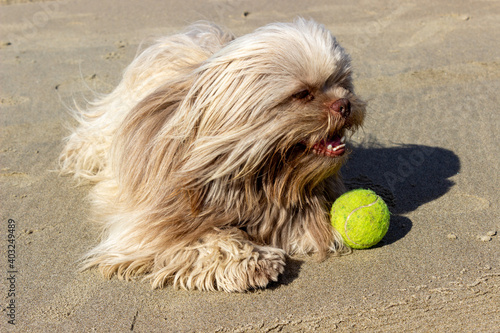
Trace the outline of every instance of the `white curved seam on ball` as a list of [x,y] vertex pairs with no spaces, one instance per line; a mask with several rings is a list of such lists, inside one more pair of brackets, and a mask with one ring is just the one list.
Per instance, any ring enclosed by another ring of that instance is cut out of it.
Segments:
[[360,209],[370,207],[376,203],[381,198],[377,196],[376,200],[373,202],[367,205],[358,207],[352,211],[351,212],[346,219],[344,227],[346,237],[350,240],[353,244],[361,246],[365,246],[367,244],[360,244],[353,241],[348,235],[347,226],[349,219],[353,213]]

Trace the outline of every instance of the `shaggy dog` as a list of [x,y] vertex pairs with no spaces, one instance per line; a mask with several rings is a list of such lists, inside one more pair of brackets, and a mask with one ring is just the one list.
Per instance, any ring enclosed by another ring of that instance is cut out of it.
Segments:
[[284,271],[286,255],[318,253],[320,257],[343,250],[342,239],[329,223],[328,207],[345,189],[339,172],[348,155],[345,139],[363,123],[366,105],[354,94],[349,57],[325,26],[299,18],[295,22],[270,24],[239,38],[213,24],[205,23],[195,24],[182,33],[160,39],[141,53],[126,70],[122,81],[112,93],[95,102],[85,111],[78,112],[79,125],[69,137],[60,158],[62,172],[95,183],[91,196],[95,218],[103,226],[103,240],[85,258],[85,267],[97,266],[106,277],[116,275],[127,280],[142,275],[150,279],[154,288],[169,284],[186,289],[240,291],[265,287]]

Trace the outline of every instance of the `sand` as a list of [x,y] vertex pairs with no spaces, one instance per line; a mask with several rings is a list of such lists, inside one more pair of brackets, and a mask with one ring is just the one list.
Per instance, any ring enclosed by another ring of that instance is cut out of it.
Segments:
[[[500,4],[495,1],[409,1],[289,1],[116,1],[2,1],[0,7],[1,138],[0,149],[0,209],[1,331],[36,332],[248,332],[495,332],[500,330],[500,259],[499,178]],[[82,105],[96,93],[110,92],[117,83],[125,66],[132,60],[139,44],[148,37],[171,33],[198,19],[212,20],[242,34],[273,21],[289,21],[299,15],[324,23],[352,55],[357,92],[369,101],[369,114],[364,129],[353,138],[357,147],[344,173],[350,187],[375,187],[392,206],[391,228],[383,241],[374,248],[319,262],[312,258],[292,258],[279,282],[267,289],[237,294],[177,291],[170,286],[154,291],[146,281],[129,282],[103,279],[95,270],[77,272],[77,260],[98,241],[99,229],[88,221],[89,207],[86,197],[90,186],[79,186],[54,172],[64,136],[69,135],[65,123],[73,124],[66,111],[75,102]],[[7,323],[14,315],[15,325]]]

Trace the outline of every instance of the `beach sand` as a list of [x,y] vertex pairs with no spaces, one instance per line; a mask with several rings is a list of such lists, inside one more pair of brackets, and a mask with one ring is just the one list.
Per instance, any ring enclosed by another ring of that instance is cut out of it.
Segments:
[[[36,332],[310,332],[499,332],[500,322],[499,126],[500,122],[500,6],[498,1],[377,1],[240,1],[96,1],[4,1],[0,1],[0,118],[0,217],[1,331]],[[267,23],[291,20],[298,15],[324,23],[352,55],[357,93],[369,101],[367,125],[353,137],[356,148],[343,174],[350,187],[371,187],[383,194],[393,211],[389,233],[377,247],[318,262],[315,258],[291,258],[280,281],[263,290],[244,293],[178,291],[171,287],[153,291],[147,281],[104,280],[95,269],[78,273],[78,259],[98,242],[99,229],[89,221],[88,186],[77,186],[74,181],[55,172],[63,138],[70,133],[65,124],[75,125],[66,110],[94,98],[95,94],[111,92],[142,40],[175,32],[196,20],[210,20],[231,28],[239,36]],[[15,325],[8,324],[14,314]]]

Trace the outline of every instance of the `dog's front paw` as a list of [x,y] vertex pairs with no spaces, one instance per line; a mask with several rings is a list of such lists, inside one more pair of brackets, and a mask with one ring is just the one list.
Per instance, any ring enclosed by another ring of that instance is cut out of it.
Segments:
[[249,262],[248,278],[252,287],[265,287],[269,282],[278,280],[278,276],[284,272],[285,262],[285,254],[283,250],[266,247],[256,247],[256,253],[258,253],[258,257],[250,259]]
[[231,292],[242,292],[247,290],[266,287],[272,281],[277,281],[280,274],[284,273],[285,261],[285,252],[280,249],[270,247],[256,246],[249,256],[238,261],[234,260],[228,263],[224,270],[224,274],[217,277],[217,289]]

